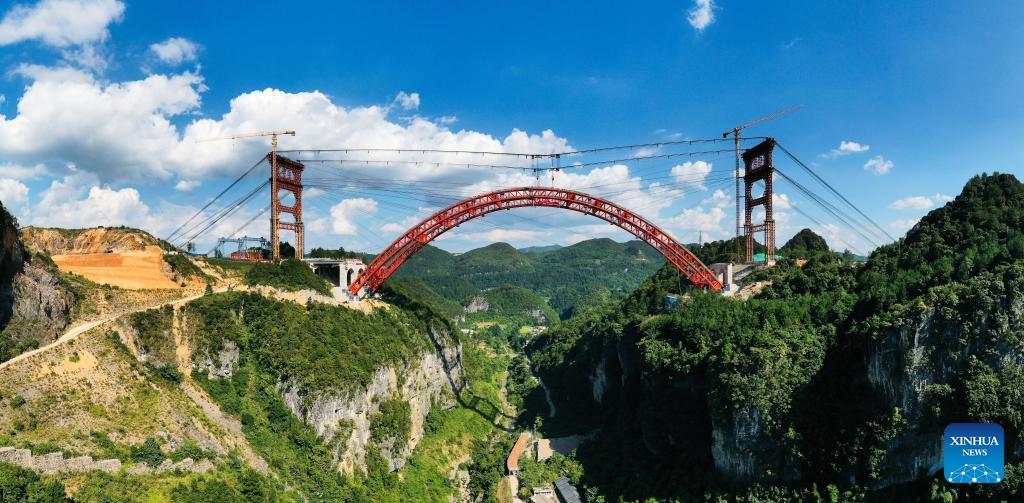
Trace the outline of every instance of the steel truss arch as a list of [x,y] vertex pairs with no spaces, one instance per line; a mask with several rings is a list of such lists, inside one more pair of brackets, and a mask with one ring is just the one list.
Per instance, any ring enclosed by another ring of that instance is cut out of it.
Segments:
[[364,289],[373,292],[410,257],[427,244],[445,232],[473,219],[496,211],[527,207],[548,207],[565,209],[597,217],[621,228],[648,243],[681,271],[696,286],[720,291],[724,286],[710,269],[706,266],[690,251],[652,223],[629,210],[607,200],[580,192],[565,189],[536,187],[521,187],[495,191],[468,198],[451,205],[430,216],[404,233],[378,255],[365,270],[349,287],[350,292],[357,295]]

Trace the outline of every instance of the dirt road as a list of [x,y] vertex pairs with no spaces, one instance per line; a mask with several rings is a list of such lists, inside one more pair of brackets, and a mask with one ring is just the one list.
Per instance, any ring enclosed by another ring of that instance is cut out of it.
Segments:
[[180,305],[199,298],[205,294],[198,294],[190,296],[156,305],[150,305],[142,306],[137,309],[79,325],[70,328],[54,342],[33,350],[18,355],[0,364],[0,370],[13,364],[43,352],[72,340],[84,333],[102,324],[132,313],[169,305]]

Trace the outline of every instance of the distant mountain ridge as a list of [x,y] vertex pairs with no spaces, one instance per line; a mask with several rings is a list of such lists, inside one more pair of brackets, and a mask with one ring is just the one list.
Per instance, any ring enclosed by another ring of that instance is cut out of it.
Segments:
[[657,270],[664,262],[664,258],[648,244],[637,240],[621,243],[605,238],[582,241],[571,246],[533,247],[520,250],[506,243],[495,243],[457,255],[429,245],[423,248],[396,272],[395,278],[419,278],[432,290],[446,299],[466,305],[480,292],[504,286],[517,286],[533,292],[547,300],[547,304],[564,319],[573,315],[584,301],[589,305],[624,296]]

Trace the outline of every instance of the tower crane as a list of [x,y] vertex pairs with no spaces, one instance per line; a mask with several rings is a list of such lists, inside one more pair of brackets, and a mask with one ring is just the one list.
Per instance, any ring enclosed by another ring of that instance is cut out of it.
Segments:
[[740,248],[739,239],[741,226],[740,213],[741,208],[740,199],[740,139],[742,130],[760,123],[765,122],[795,111],[804,106],[800,104],[762,117],[742,125],[733,128],[723,133],[722,138],[727,138],[730,134],[734,136],[735,152],[735,204],[736,208],[735,219],[736,224],[735,249],[737,260],[740,255]]
[[279,217],[278,213],[277,160],[278,135],[287,135],[296,136],[295,130],[275,130],[273,131],[263,131],[244,133],[217,138],[198,140],[197,143],[215,141],[271,136],[271,160],[271,215],[272,257],[275,262],[280,259],[279,250],[279,234],[278,225]]
[[272,151],[276,151],[278,145],[277,140],[277,135],[288,135],[295,136],[295,131],[277,130],[273,131],[266,131],[243,133],[222,137],[199,140],[195,143],[202,143],[215,141],[241,139],[247,138],[258,137],[271,136],[271,141]]

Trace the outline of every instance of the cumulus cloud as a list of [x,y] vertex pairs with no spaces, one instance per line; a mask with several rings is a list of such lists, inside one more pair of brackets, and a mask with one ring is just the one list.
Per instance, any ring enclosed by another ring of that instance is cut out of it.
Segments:
[[722,222],[728,214],[720,207],[706,208],[699,206],[692,208],[685,208],[678,215],[665,219],[660,219],[658,223],[678,240],[689,239],[682,236],[688,234],[692,236],[694,232],[703,232],[705,239],[713,239],[721,237],[725,237],[726,233],[722,226]]
[[474,232],[448,233],[442,235],[439,239],[444,240],[461,240],[478,243],[480,247],[488,243],[496,242],[521,243],[524,241],[531,242],[535,242],[541,237],[545,235],[543,231],[520,229],[492,229],[487,231]]
[[409,111],[418,109],[420,105],[420,98],[419,93],[414,92],[412,93],[407,93],[401,90],[396,96],[393,103],[401,107],[402,110]]
[[10,208],[19,206],[28,202],[29,188],[24,184],[17,180],[9,178],[0,178],[0,200],[6,208]]
[[414,225],[418,223],[425,218],[438,210],[434,208],[419,207],[416,213],[405,217],[405,218],[398,222],[389,222],[381,226],[381,231],[387,233],[401,233],[406,231]]
[[706,176],[712,171],[712,165],[704,161],[696,161],[694,162],[686,162],[672,168],[670,172],[675,178],[678,184],[682,185],[684,189],[689,188],[695,188],[699,190],[706,190],[704,183]]
[[853,141],[849,141],[843,140],[838,147],[825,154],[822,154],[822,157],[831,158],[836,158],[851,154],[867,152],[871,149],[869,145]]
[[101,83],[85,72],[73,69],[24,66],[17,71],[35,79],[26,89],[18,104],[18,115],[12,118],[0,117],[0,135],[6,139],[0,146],[0,154],[13,160],[40,163],[73,163],[81,169],[95,172],[103,182],[168,179],[178,166],[167,161],[181,146],[174,127],[169,118],[194,110],[199,106],[201,77],[191,73],[167,76],[154,74],[142,80],[108,84]]
[[733,198],[730,196],[722,189],[716,189],[712,195],[701,202],[702,206],[708,206],[718,208],[725,208],[729,206],[733,203]]
[[931,208],[934,204],[932,200],[925,196],[912,196],[896,200],[888,206],[891,209],[901,210],[912,209],[924,209]]
[[889,222],[888,225],[890,228],[902,233],[907,231],[915,225],[921,219],[897,219]]
[[945,194],[937,193],[932,196],[912,196],[900,199],[895,201],[888,206],[890,209],[901,210],[918,210],[931,208],[939,204],[952,201],[953,197]]
[[5,177],[23,180],[32,179],[51,174],[50,170],[45,166],[41,164],[37,164],[33,166],[26,166],[10,163],[0,164],[0,177]]
[[[417,150],[426,149],[545,153],[571,150],[567,141],[548,130],[535,135],[515,129],[504,138],[469,130],[453,130],[441,123],[418,117],[399,123],[389,119],[390,106],[341,107],[318,91],[293,93],[272,89],[248,92],[231,100],[229,110],[219,118],[195,119],[181,130],[173,124],[178,118],[200,112],[201,94],[205,89],[201,75],[190,72],[150,75],[144,79],[110,83],[101,82],[86,71],[63,66],[22,65],[16,73],[32,80],[18,102],[16,117],[0,117],[0,155],[13,163],[76,164],[81,170],[94,171],[104,183],[163,180],[176,176],[189,180],[238,174],[246,165],[259,158],[269,149],[265,138],[233,141],[198,142],[244,132],[285,128],[297,130],[299,136],[282,138],[282,148],[320,148],[344,145],[408,150],[407,158],[440,164],[405,165],[394,162],[388,172],[414,181],[449,176],[454,169],[444,162],[467,162],[466,156],[440,153],[423,156]],[[458,173],[472,182],[492,176],[494,170],[461,168]],[[473,160],[482,164],[509,162],[505,159],[485,157]],[[528,167],[528,159],[511,160]],[[374,170],[372,164],[362,170]]]
[[772,199],[773,205],[773,209],[788,209],[793,206],[786,193],[774,193]]
[[38,40],[46,45],[61,48],[101,41],[109,38],[108,25],[121,20],[126,6],[119,0],[43,0],[33,6],[16,5],[8,11],[0,22],[0,46],[13,44],[29,40]]
[[885,159],[881,156],[876,156],[867,161],[863,166],[865,170],[870,171],[877,175],[884,175],[890,172],[894,166],[893,162]]
[[715,21],[713,0],[694,0],[694,6],[688,12],[687,20],[692,27],[701,32]]
[[193,61],[196,59],[199,48],[197,44],[184,38],[178,37],[172,37],[162,42],[153,44],[149,46],[150,51],[154,53],[159,60],[170,65],[177,65],[183,62]]
[[85,173],[74,173],[51,183],[50,187],[43,192],[40,202],[32,207],[32,224],[37,225],[63,227],[96,226],[100,225],[109,226],[126,225],[154,230],[162,227],[150,214],[150,208],[142,201],[138,190],[130,187],[119,189],[98,185],[95,176]]
[[201,182],[193,180],[181,180],[174,186],[175,190],[185,192],[189,192],[200,186]]
[[356,235],[358,232],[357,220],[367,218],[376,214],[378,209],[378,204],[376,200],[368,198],[356,198],[352,199],[346,199],[331,207],[330,211],[331,221],[331,233],[339,235]]

